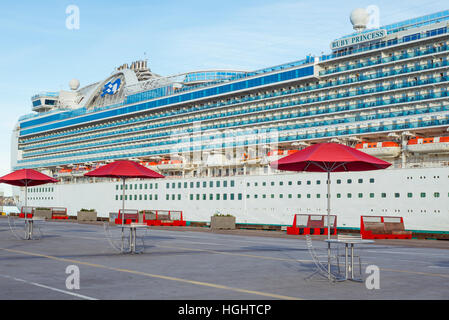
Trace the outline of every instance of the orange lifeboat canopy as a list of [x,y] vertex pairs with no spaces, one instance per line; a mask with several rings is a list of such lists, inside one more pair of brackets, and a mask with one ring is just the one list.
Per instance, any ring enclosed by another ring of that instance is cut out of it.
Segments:
[[391,141],[386,141],[382,142],[365,142],[359,143],[354,147],[357,149],[361,149],[380,148],[384,148],[399,147],[399,144],[395,142]]

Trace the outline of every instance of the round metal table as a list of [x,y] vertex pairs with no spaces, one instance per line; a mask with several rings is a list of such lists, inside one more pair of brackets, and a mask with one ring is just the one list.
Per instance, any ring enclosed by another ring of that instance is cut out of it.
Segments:
[[[356,239],[326,239],[324,241],[330,244],[332,243],[341,244],[345,244],[345,276],[344,280],[349,280],[361,282],[364,280],[354,278],[354,245],[357,244],[367,244],[374,243],[374,241],[372,240]],[[348,265],[348,253],[350,247],[351,257],[351,263],[352,264]],[[350,277],[348,276],[349,272],[349,268],[350,266],[351,275]]]
[[34,223],[36,221],[43,221],[46,219],[42,217],[33,217],[31,218],[24,218],[25,226],[25,240],[29,240],[33,239]]
[[[148,228],[148,225],[139,223],[133,223],[129,224],[117,225],[117,227],[122,228],[122,233],[124,229],[129,229],[129,252],[134,253],[136,253],[136,247],[137,229],[144,228]],[[124,252],[123,247],[123,241],[122,244],[122,252]]]

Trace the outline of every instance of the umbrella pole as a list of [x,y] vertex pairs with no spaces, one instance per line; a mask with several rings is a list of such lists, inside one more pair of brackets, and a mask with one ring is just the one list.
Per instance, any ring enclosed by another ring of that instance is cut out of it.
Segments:
[[124,221],[124,217],[125,201],[125,178],[123,178],[123,188],[122,205],[122,226],[123,228]]
[[328,233],[328,239],[330,239],[330,195],[330,171],[328,171],[327,174],[327,215]]
[[25,239],[29,240],[29,223],[27,219],[27,210],[26,212],[27,204],[27,189],[28,181],[25,181],[25,210],[22,210],[20,211],[24,211],[25,230]]
[[27,181],[25,184],[25,209],[27,206]]
[[[330,170],[328,170],[327,173],[327,214],[328,234],[328,240],[330,240],[330,193]],[[331,277],[331,266],[330,262],[331,258],[331,253],[330,242],[328,242],[328,278],[330,281]]]
[[125,178],[123,178],[123,187],[122,204],[122,217],[121,215],[122,221],[122,225],[121,232],[122,230],[121,248],[121,252],[123,252],[124,232],[124,218],[125,200]]

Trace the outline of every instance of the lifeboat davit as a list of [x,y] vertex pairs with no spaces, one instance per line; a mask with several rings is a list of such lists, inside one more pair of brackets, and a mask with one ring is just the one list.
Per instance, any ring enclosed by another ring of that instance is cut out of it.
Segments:
[[424,138],[420,137],[414,138],[409,140],[407,146],[407,150],[411,152],[420,153],[449,153],[449,136],[444,137],[434,137]]
[[355,149],[376,157],[392,157],[390,158],[398,157],[401,151],[401,147],[398,143],[390,141],[385,141],[383,142],[371,142],[373,143],[364,142],[360,143],[355,146]]
[[247,153],[243,153],[242,157],[240,161],[241,162],[236,164],[240,165],[242,164],[249,165],[256,165],[260,163],[262,159],[258,157],[252,157],[248,154]]

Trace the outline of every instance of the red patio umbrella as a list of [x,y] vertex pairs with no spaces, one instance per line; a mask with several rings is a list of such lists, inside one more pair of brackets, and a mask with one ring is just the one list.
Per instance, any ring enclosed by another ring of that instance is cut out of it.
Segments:
[[330,208],[330,172],[357,171],[366,171],[384,169],[390,166],[391,164],[382,160],[347,146],[336,143],[320,143],[308,147],[271,163],[270,166],[275,169],[290,171],[325,172],[327,172],[328,176],[327,190],[328,196],[327,198],[328,206],[327,210],[328,214],[328,238],[330,235],[330,226],[329,222]]
[[[122,209],[124,215],[125,201],[125,182],[126,178],[144,178],[148,179],[159,178],[165,178],[164,176],[133,161],[127,160],[117,160],[117,161],[110,163],[84,174],[85,176],[94,177],[98,177],[121,178],[123,181],[123,186]],[[124,216],[122,217],[122,226],[124,221]]]
[[[311,146],[285,157],[271,163],[270,166],[275,169],[290,171],[326,172],[327,172],[327,211],[328,239],[330,239],[330,173],[332,172],[355,171],[366,171],[384,169],[390,166],[391,164],[382,160],[344,145],[336,143],[320,143]],[[330,243],[328,243],[328,253],[330,258]],[[330,262],[328,267],[330,268]]]
[[39,172],[33,169],[21,169],[16,171],[15,171],[4,176],[0,178],[0,183],[4,183],[12,185],[17,186],[25,187],[25,208],[27,205],[27,187],[32,186],[36,186],[49,183],[53,183],[58,182],[58,180],[46,175]]

